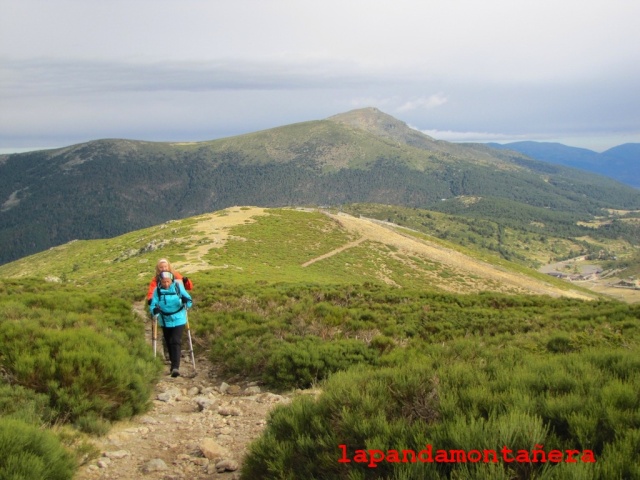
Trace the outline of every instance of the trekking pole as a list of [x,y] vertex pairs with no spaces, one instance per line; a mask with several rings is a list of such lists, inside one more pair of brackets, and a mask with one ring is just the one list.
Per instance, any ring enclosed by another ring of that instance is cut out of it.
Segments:
[[157,324],[158,318],[157,314],[152,317],[152,342],[153,348],[154,358],[156,357],[157,349],[157,330],[158,326]]
[[[185,317],[187,318],[186,327],[188,337],[190,352],[191,357],[194,371],[194,374],[196,371],[196,367],[194,353],[191,334],[189,325],[188,316]],[[185,314],[186,315],[186,311]]]

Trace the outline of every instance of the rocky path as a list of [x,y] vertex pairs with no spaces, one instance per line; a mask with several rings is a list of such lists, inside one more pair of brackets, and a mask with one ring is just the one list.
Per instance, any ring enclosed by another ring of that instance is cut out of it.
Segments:
[[[291,395],[281,395],[263,391],[258,384],[226,382],[218,376],[206,358],[197,356],[195,373],[188,351],[183,350],[181,371],[184,375],[173,379],[167,375],[156,384],[152,409],[144,415],[116,425],[106,436],[96,439],[95,444],[102,454],[81,467],[74,480],[112,479],[187,480],[198,479],[237,479],[248,444],[259,436],[265,425],[268,413],[274,406],[290,402]],[[134,310],[141,312],[141,305],[135,305]],[[146,322],[149,337],[150,322]]]

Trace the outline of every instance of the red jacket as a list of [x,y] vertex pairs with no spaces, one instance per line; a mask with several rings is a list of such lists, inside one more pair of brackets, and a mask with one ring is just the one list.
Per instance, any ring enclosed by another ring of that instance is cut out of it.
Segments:
[[[176,272],[172,272],[175,280],[178,280],[182,282],[186,290],[192,290],[193,286],[192,281],[188,278],[184,278],[180,273]],[[148,291],[146,297],[149,302],[152,298],[155,290],[158,284],[158,280],[156,276],[154,276],[149,285]]]

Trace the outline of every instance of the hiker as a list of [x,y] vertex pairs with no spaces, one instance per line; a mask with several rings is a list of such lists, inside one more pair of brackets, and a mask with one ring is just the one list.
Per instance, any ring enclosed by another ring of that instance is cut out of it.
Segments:
[[172,378],[180,375],[181,344],[183,331],[187,322],[187,309],[192,307],[192,299],[181,282],[177,281],[171,271],[164,271],[159,273],[160,283],[153,292],[149,307],[151,314],[157,316],[159,325],[163,328],[163,336],[168,348],[170,363],[170,372]]
[[149,285],[147,296],[147,301],[148,305],[150,305],[153,294],[157,286],[160,273],[166,271],[171,272],[174,276],[175,280],[182,282],[186,290],[191,290],[193,287],[192,281],[188,277],[184,277],[178,272],[174,270],[169,261],[165,258],[161,258],[157,263],[155,269],[155,274]]

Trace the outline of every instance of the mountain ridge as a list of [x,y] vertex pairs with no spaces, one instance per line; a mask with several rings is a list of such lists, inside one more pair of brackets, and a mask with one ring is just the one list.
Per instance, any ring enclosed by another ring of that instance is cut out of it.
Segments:
[[640,189],[640,143],[629,143],[618,145],[600,153],[588,149],[568,146],[557,142],[544,142],[522,141],[503,144],[493,143],[487,144],[493,148],[516,151],[538,160],[579,169],[606,176],[614,179],[622,183]]
[[[120,139],[103,139],[57,149],[0,156],[0,243],[5,247],[0,254],[0,264],[76,239],[104,238],[174,219],[183,218],[236,205],[256,205],[264,207],[319,205],[339,205],[360,202],[395,204],[414,207],[438,209],[445,206],[441,201],[462,196],[494,197],[511,204],[510,209],[520,204],[570,215],[572,223],[590,221],[605,209],[640,209],[640,193],[607,178],[537,161],[516,152],[493,149],[484,145],[460,145],[432,139],[377,109],[360,109],[326,119],[300,123],[207,142],[154,142]],[[503,216],[503,212],[494,211],[493,216]]]

